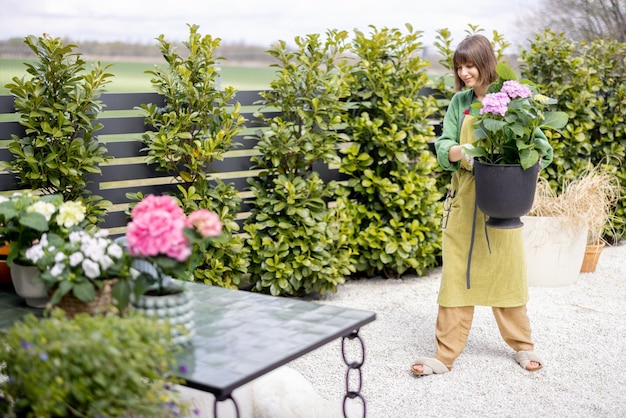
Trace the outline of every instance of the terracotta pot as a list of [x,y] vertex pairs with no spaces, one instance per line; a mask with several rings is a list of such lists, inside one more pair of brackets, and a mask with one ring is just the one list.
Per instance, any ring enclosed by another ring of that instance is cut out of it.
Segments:
[[7,284],[11,283],[11,278],[10,269],[6,262],[7,257],[9,253],[9,245],[10,244],[6,243],[0,247],[0,284]]
[[584,273],[591,272],[595,272],[596,268],[598,262],[603,248],[604,248],[605,244],[602,240],[597,244],[588,244],[586,248],[584,257],[580,272]]

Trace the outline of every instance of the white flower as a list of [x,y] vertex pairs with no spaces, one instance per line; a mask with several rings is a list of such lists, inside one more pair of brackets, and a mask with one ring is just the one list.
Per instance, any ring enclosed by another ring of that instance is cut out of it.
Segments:
[[[54,261],[57,263],[63,263],[66,258],[66,256],[63,252],[59,252],[55,254]],[[50,250],[48,251],[52,252],[56,249],[53,247],[48,249]]]
[[112,258],[108,256],[104,256],[98,260],[101,267],[104,272],[114,265],[114,262]]
[[123,250],[121,246],[115,243],[114,243],[109,246],[107,250],[107,254],[113,258],[118,259],[122,258],[123,254]]
[[28,260],[34,264],[38,262],[45,254],[43,247],[41,244],[36,244],[26,250],[25,255]]
[[87,277],[91,279],[95,279],[99,277],[100,275],[100,269],[99,264],[95,262],[90,259],[85,259],[82,263],[82,267],[84,272]]
[[[69,263],[71,267],[75,267],[81,263],[85,258],[82,252],[75,252],[69,256]],[[57,254],[61,254],[63,253],[59,253]]]
[[41,201],[37,201],[30,205],[26,210],[28,212],[36,212],[40,214],[45,217],[46,221],[49,222],[52,216],[56,211],[55,205],[49,202]]
[[44,233],[41,237],[38,244],[42,246],[42,247],[46,247],[49,245],[48,241],[48,237],[47,233]]
[[104,257],[107,244],[106,240],[101,238],[93,238],[86,235],[81,245],[81,249],[88,257],[94,261],[98,262]]
[[57,277],[63,273],[64,269],[64,264],[57,263],[50,269],[50,273],[53,277]]

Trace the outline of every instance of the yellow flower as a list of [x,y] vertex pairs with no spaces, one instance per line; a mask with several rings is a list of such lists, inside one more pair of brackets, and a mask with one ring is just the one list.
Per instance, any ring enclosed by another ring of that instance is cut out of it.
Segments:
[[66,228],[69,228],[73,226],[77,225],[85,219],[85,215],[86,209],[84,205],[80,202],[72,201],[68,201],[63,203],[59,209],[59,213],[57,216],[57,224]]

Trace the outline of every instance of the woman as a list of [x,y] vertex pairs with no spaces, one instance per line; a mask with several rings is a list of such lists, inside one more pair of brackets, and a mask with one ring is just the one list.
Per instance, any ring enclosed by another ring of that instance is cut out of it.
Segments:
[[[470,158],[465,158],[462,145],[473,142],[472,127],[476,110],[469,107],[473,101],[481,101],[485,97],[488,86],[497,79],[496,67],[497,61],[489,40],[481,35],[473,35],[462,41],[454,53],[453,60],[455,68],[455,86],[458,91],[453,97],[445,115],[442,134],[435,143],[439,163],[443,169],[453,171],[452,181],[444,207],[443,228],[443,268],[438,303],[439,307],[436,325],[436,354],[432,357],[421,357],[414,361],[411,370],[416,375],[440,374],[448,372],[465,347],[473,319],[474,306],[491,306],[502,338],[516,353],[516,361],[525,369],[531,371],[539,370],[543,363],[534,351],[526,305],[528,298],[525,263],[521,229],[485,229],[484,215],[475,205],[475,184]],[[550,152],[542,158],[542,167],[548,165],[552,159],[552,149],[548,147]],[[536,141],[548,141],[539,130],[536,134]]]

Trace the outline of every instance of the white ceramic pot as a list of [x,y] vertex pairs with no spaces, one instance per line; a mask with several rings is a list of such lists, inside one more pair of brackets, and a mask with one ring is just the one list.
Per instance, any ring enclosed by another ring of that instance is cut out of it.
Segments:
[[528,286],[549,287],[566,286],[575,283],[579,276],[580,271],[584,256],[588,231],[586,227],[572,227],[563,217],[548,217],[526,216],[520,218],[524,224],[523,234],[527,268]]
[[148,317],[152,317],[161,320],[168,320],[172,328],[172,337],[174,342],[180,344],[186,344],[190,342],[194,334],[193,304],[191,291],[186,290],[182,290],[176,293],[161,295],[143,295],[137,300],[132,302],[134,309],[141,312]]
[[12,283],[18,296],[24,298],[27,305],[36,308],[44,308],[50,299],[44,283],[37,278],[40,273],[36,266],[29,266],[23,265],[13,262],[10,267]]

